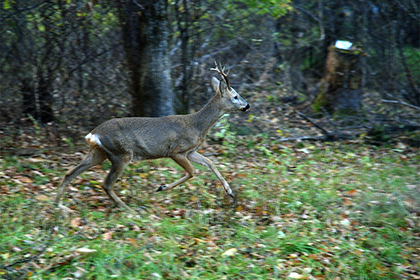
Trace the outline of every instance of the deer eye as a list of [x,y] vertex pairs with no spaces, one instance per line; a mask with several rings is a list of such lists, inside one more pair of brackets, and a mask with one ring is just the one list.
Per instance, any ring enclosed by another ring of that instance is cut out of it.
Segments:
[[235,96],[234,99],[237,100],[238,100],[238,96]]

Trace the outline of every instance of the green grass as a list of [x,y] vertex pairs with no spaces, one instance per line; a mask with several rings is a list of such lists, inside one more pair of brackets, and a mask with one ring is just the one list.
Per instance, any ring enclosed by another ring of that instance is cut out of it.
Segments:
[[216,147],[227,152],[229,157],[211,157],[238,196],[234,202],[226,196],[220,183],[210,171],[198,166],[196,177],[171,191],[156,193],[156,188],[161,184],[172,181],[183,175],[182,170],[170,160],[158,160],[132,163],[117,184],[116,189],[122,199],[131,206],[142,205],[148,207],[149,211],[136,216],[114,207],[100,187],[110,163],[94,168],[73,181],[62,201],[72,211],[68,212],[57,209],[52,202],[61,178],[69,167],[77,164],[79,156],[57,154],[43,155],[44,161],[13,157],[0,158],[2,182],[0,192],[0,276],[6,279],[61,279],[69,276],[87,279],[281,279],[297,275],[305,279],[409,279],[419,271],[418,249],[420,244],[419,215],[419,150],[396,151],[391,148],[367,146],[363,144],[320,143],[278,144],[262,137],[260,143],[252,145],[249,139],[236,142],[237,154],[232,153],[233,147]]

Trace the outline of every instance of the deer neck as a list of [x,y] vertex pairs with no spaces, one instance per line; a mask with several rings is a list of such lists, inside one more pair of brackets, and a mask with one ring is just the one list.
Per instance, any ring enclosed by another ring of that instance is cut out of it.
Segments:
[[208,131],[214,126],[219,119],[224,113],[220,106],[221,98],[220,94],[216,94],[201,110],[194,114],[195,116],[195,125],[197,129],[201,131],[202,136],[207,135]]

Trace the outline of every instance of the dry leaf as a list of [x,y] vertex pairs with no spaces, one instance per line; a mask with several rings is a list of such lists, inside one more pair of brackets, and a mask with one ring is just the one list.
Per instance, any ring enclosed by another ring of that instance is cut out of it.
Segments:
[[349,219],[344,219],[340,221],[340,224],[346,227],[349,227],[350,225],[351,224]]
[[234,256],[237,252],[238,250],[236,248],[232,248],[228,250],[223,253],[222,256]]
[[26,183],[32,183],[33,181],[33,180],[27,177],[21,177],[20,180],[21,182]]
[[408,218],[405,218],[405,220],[410,226],[410,227],[414,228],[415,226],[415,225],[414,221]]
[[63,205],[58,205],[58,208],[62,210],[63,210],[63,212],[67,214],[74,213],[75,211]]
[[76,267],[77,269],[75,273],[72,274],[76,277],[74,278],[79,278],[83,277],[86,273],[86,270],[80,267]]
[[154,258],[149,254],[151,253],[145,252],[144,255],[145,257],[152,261],[154,261]]
[[346,195],[350,196],[354,196],[357,195],[358,191],[359,190],[351,190],[347,192]]
[[296,279],[304,279],[305,277],[295,272],[291,272],[288,276],[289,278]]
[[417,202],[415,199],[409,198],[403,201],[403,203],[410,209],[414,209],[418,207]]
[[405,150],[407,147],[408,146],[401,142],[398,142],[395,148],[402,150]]
[[198,243],[206,243],[206,241],[198,238],[194,238],[194,240]]
[[111,240],[112,238],[113,232],[109,231],[111,232],[108,232],[104,233],[102,239],[105,240]]
[[32,170],[32,174],[33,174],[37,175],[41,177],[45,177],[45,174],[41,172],[36,170]]
[[134,224],[133,223],[132,228],[131,230],[136,232],[141,231],[140,227],[138,225]]
[[351,200],[346,198],[344,198],[343,204],[348,206],[353,204]]
[[82,247],[84,248],[79,248],[74,251],[81,254],[88,254],[98,251],[94,249],[88,249],[90,248]]
[[28,184],[33,182],[33,180],[27,177],[23,176],[15,176],[12,180],[18,184]]
[[151,273],[151,277],[152,276],[156,279],[162,279],[162,276],[160,274],[156,273]]
[[81,218],[76,218],[72,220],[71,221],[70,225],[74,228],[77,228],[82,225],[82,223]]
[[128,238],[126,239],[133,247],[137,247],[137,240],[136,240],[132,238]]
[[11,250],[14,252],[18,252],[22,251],[22,249],[18,247],[14,246],[11,246]]
[[45,195],[41,195],[43,194],[35,196],[36,199],[40,201],[48,201],[49,199],[49,197]]

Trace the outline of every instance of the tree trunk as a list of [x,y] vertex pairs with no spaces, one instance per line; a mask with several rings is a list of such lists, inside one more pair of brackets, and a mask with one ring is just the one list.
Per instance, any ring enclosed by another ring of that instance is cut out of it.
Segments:
[[174,114],[174,95],[171,86],[169,55],[167,50],[168,46],[167,13],[167,1],[161,0],[147,0],[131,1],[116,0],[118,6],[123,38],[131,80],[130,91],[133,101],[132,112],[133,116],[140,116],[155,117]]
[[46,123],[54,121],[54,115],[52,107],[54,99],[50,93],[50,88],[48,82],[45,78],[41,76],[38,81],[37,90],[35,90],[31,83],[32,82],[30,78],[24,78],[22,82],[21,92],[22,94],[22,112],[24,117],[28,117],[29,114],[34,118],[42,122],[42,123]]
[[39,108],[40,112],[39,113],[39,117],[42,123],[45,123],[52,122],[54,119],[53,109],[52,108],[53,98],[50,92],[49,80],[48,79],[50,78],[45,78],[41,76],[38,83],[38,94]]
[[23,117],[28,117],[28,115],[30,115],[36,119],[38,118],[38,114],[36,108],[36,98],[34,89],[31,84],[31,80],[29,78],[25,78],[22,82],[21,92],[22,94],[22,109]]
[[361,87],[362,75],[360,59],[361,55],[365,53],[357,48],[349,50],[342,50],[332,46],[328,50],[328,54],[326,62],[325,73],[320,86],[316,100],[314,102],[313,107],[314,111],[323,113],[323,109],[330,113],[349,115],[356,113],[360,109],[362,92],[360,88]]

